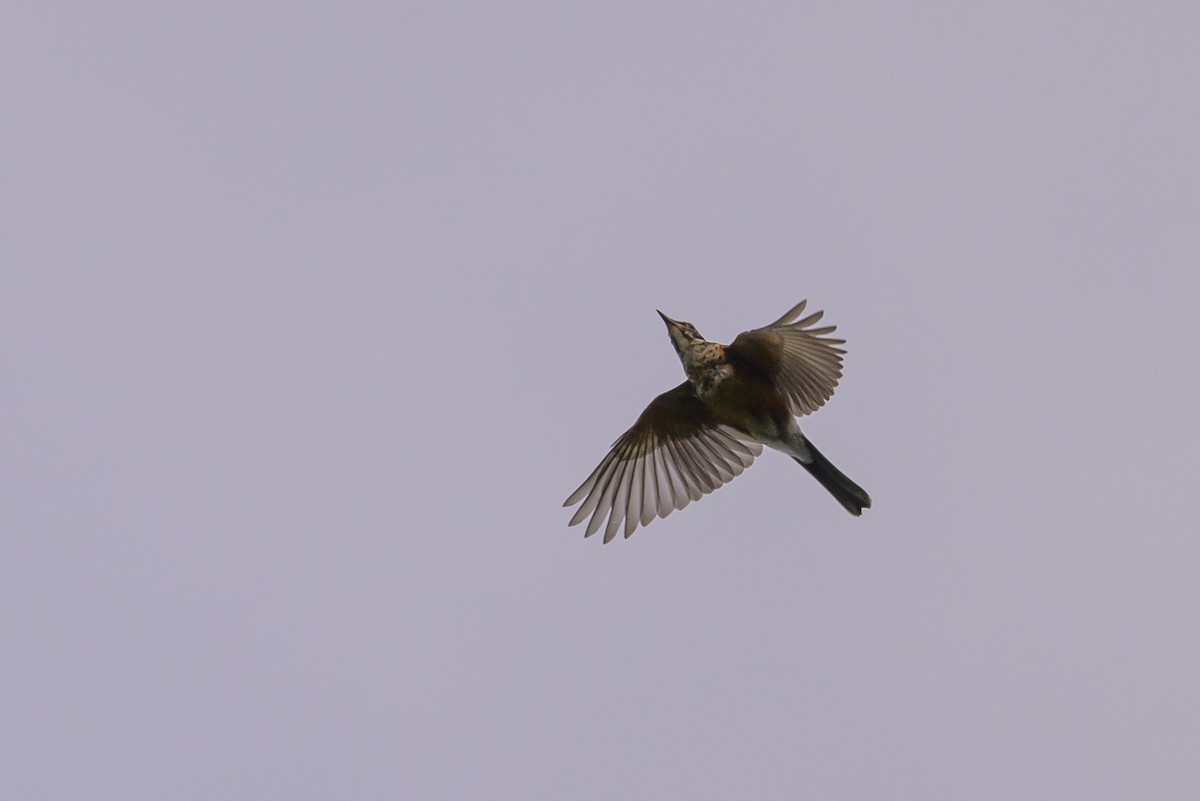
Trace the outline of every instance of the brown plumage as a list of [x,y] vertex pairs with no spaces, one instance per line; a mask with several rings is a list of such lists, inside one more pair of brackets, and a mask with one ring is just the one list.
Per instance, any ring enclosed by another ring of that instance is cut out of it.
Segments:
[[590,516],[585,537],[605,527],[604,542],[609,542],[622,527],[627,538],[638,527],[687,505],[735,478],[761,454],[763,444],[788,454],[810,472],[851,514],[858,515],[872,504],[869,495],[832,465],[804,436],[794,418],[817,410],[832,396],[841,377],[844,340],[827,337],[836,327],[813,328],[823,315],[820,311],[796,321],[806,306],[805,300],[769,326],[742,333],[728,347],[704,340],[693,325],[662,316],[689,380],[655,398],[580,487],[565,502],[564,507],[582,502],[569,523],[574,526]]

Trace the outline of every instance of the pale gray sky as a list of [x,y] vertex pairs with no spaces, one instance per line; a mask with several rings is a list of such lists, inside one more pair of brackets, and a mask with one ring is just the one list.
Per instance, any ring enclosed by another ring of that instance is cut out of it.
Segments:
[[[1200,237],[1200,16],[1194,4],[1005,3],[568,4],[16,3],[0,32],[0,218],[2,399],[0,613],[0,797],[16,799],[611,799],[1196,799],[1200,786],[1197,290]],[[791,460],[770,451],[729,487],[608,547],[582,537],[560,505],[651,398],[683,377],[656,307],[721,341],[773,319],[805,296],[849,339],[846,375],[835,398],[804,427],[826,454],[872,494],[876,507],[854,520]]]

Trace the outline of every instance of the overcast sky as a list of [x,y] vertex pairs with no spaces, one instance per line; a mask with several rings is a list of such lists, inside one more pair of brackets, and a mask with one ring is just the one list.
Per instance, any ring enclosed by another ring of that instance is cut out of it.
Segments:
[[[10,799],[1195,799],[1200,791],[1200,591],[1197,256],[1200,245],[1200,16],[1194,3],[1005,3],[697,4],[15,3],[0,30],[0,356],[3,366],[0,466],[0,796]],[[802,424],[826,455],[872,494],[875,508],[853,519],[789,458],[769,451],[731,485],[621,541],[584,540],[561,504],[652,397],[683,378],[657,308],[721,342],[774,319],[803,297],[848,339],[845,377],[830,404]]]

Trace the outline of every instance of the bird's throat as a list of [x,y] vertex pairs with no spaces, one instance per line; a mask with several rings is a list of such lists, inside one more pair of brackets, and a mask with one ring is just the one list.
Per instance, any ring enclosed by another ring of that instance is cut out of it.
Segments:
[[687,352],[683,360],[686,373],[701,398],[705,398],[721,383],[733,374],[733,369],[725,360],[724,348],[720,344],[711,342],[704,342],[693,345]]

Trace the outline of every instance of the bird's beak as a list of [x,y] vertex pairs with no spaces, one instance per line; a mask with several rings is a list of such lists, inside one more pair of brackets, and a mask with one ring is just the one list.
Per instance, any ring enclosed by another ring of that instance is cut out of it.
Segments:
[[678,353],[682,353],[682,349],[686,346],[687,340],[680,323],[668,317],[660,311],[658,313],[663,320],[667,327],[669,336],[674,346]]

